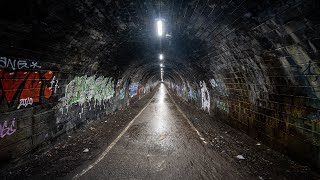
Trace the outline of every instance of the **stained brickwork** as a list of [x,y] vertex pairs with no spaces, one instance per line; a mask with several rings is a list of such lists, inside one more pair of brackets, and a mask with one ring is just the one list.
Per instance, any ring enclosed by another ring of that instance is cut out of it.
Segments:
[[[107,1],[96,0],[74,1],[68,0],[64,1],[44,0],[33,2],[12,0],[0,2],[0,121],[1,129],[0,150],[2,157],[16,157],[46,141],[77,126],[79,122],[100,118],[105,114],[124,106],[130,98],[135,99],[152,88],[160,78],[158,53],[164,53],[164,81],[178,95],[194,104],[214,117],[222,118],[228,123],[293,158],[311,165],[316,168],[320,168],[319,149],[320,142],[319,59],[319,0],[261,0],[257,1],[243,0],[218,1],[214,0],[199,0],[157,1],[137,0]],[[164,20],[165,34],[160,43],[155,31],[155,21],[160,15]]]

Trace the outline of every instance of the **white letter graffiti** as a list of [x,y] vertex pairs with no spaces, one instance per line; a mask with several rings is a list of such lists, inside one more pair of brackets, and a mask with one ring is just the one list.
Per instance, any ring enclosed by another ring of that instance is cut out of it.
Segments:
[[56,93],[57,89],[58,87],[59,89],[58,80],[54,79],[56,78],[55,75],[50,83],[51,84],[50,89],[51,91],[53,87],[53,84],[55,84],[54,87],[54,93]]
[[202,106],[201,108],[208,111],[210,114],[210,95],[206,86],[206,83],[204,81],[200,81],[201,92],[202,96]]
[[20,109],[21,106],[27,107],[28,105],[32,105],[33,103],[33,99],[31,98],[26,98],[24,99],[20,99],[20,103],[18,107],[16,108],[19,109]]
[[42,67],[37,65],[39,64],[36,62],[31,62],[30,68],[31,66],[33,69],[37,68],[41,68]]
[[27,60],[22,60],[11,58],[4,57],[0,57],[0,68],[8,68],[14,70],[19,69],[23,69],[23,68],[27,69],[31,68],[36,69],[36,68],[40,68],[42,67],[38,65],[38,62]]

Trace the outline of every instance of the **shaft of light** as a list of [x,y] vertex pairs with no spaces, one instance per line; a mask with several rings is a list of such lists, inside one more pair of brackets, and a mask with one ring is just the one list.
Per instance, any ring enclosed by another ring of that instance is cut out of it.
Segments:
[[162,36],[163,34],[163,22],[160,20],[157,21],[157,22],[158,36]]

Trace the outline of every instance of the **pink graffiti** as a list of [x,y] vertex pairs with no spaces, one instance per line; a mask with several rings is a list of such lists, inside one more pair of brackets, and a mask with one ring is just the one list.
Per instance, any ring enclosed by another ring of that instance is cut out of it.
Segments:
[[11,125],[8,125],[10,124],[6,121],[3,121],[5,122],[1,125],[0,123],[0,137],[3,138],[6,136],[9,136],[15,133],[16,132],[15,117],[12,122],[11,120]]

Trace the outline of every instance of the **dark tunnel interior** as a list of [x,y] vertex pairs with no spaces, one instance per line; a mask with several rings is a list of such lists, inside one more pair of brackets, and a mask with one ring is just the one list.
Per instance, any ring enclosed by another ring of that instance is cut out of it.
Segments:
[[[316,0],[153,0],[33,0],[29,1],[3,0],[0,5],[0,156],[3,166],[29,154],[60,137],[75,131],[89,121],[95,121],[126,108],[156,90],[163,83],[171,94],[213,118],[219,118],[222,122],[296,161],[305,165],[316,171],[320,169],[320,93],[320,57],[318,51],[320,47],[320,1]],[[157,31],[159,20],[163,25],[163,33],[160,37]]]

